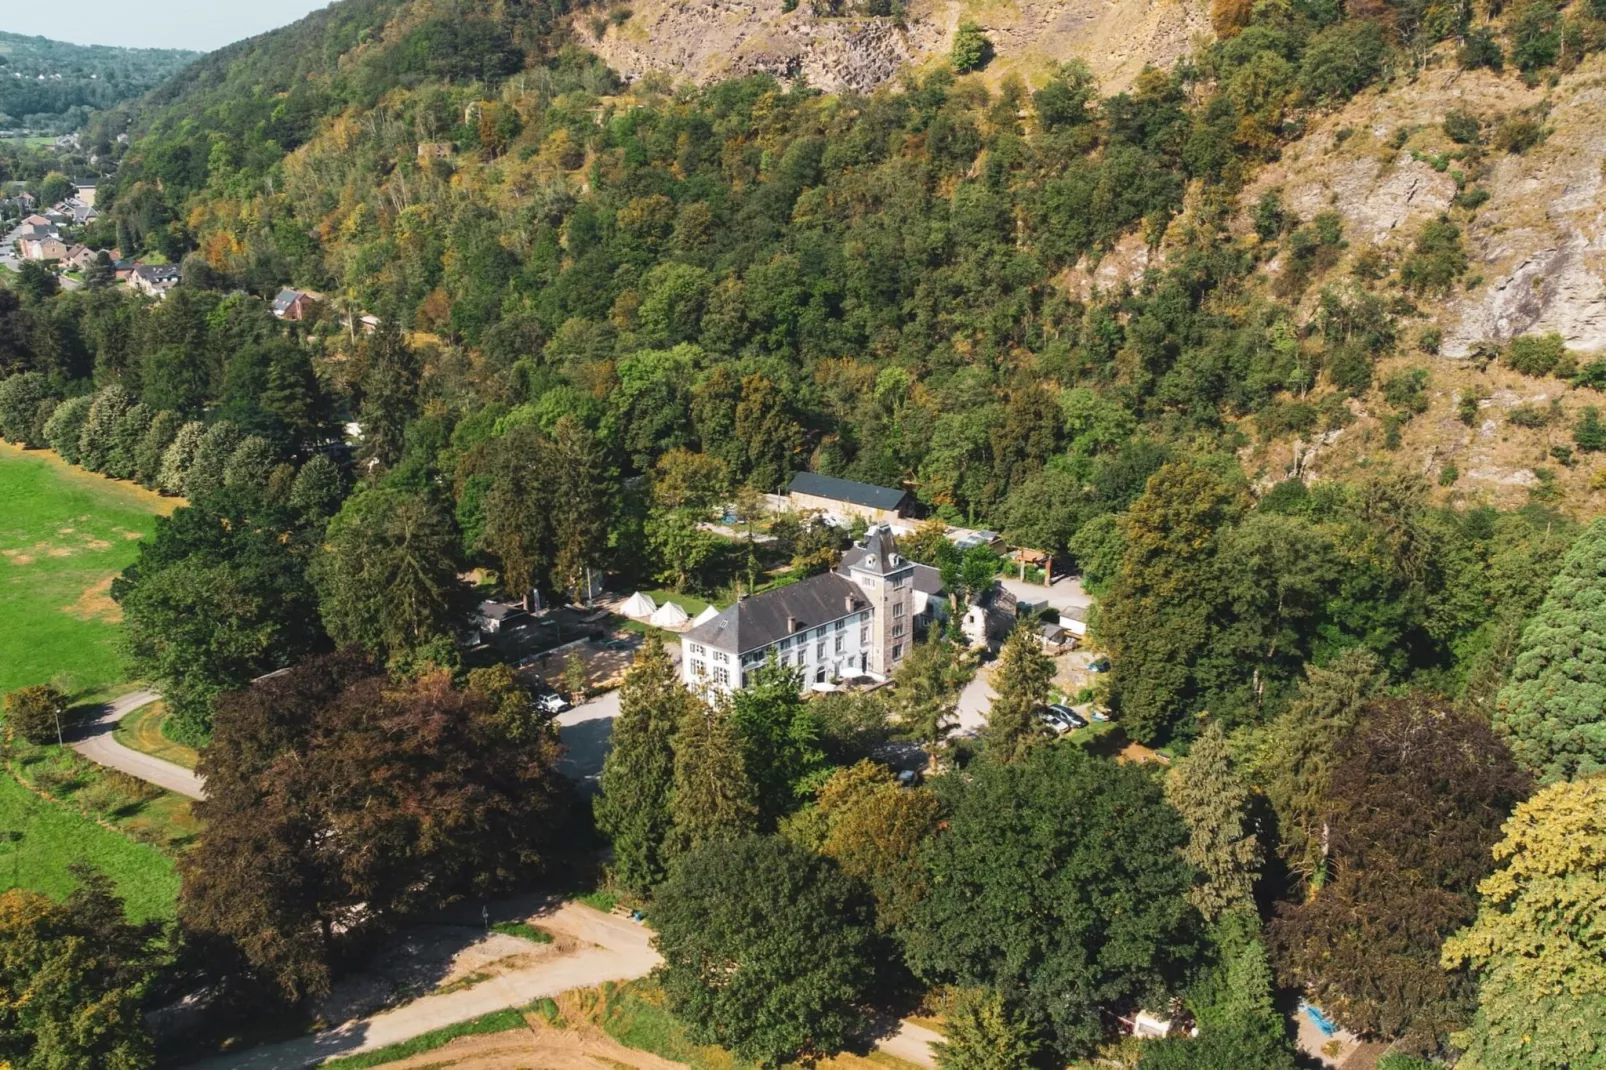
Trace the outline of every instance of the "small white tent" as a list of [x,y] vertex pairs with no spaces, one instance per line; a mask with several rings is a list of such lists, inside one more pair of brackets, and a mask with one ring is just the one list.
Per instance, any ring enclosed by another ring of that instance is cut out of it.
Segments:
[[690,619],[682,607],[671,601],[666,601],[650,616],[650,623],[657,627],[671,629],[683,627],[688,624]]
[[650,597],[638,591],[625,601],[620,611],[625,616],[636,619],[644,619],[649,617],[657,610],[657,606]]
[[693,619],[693,625],[700,625],[716,617],[719,611],[713,606],[709,605]]

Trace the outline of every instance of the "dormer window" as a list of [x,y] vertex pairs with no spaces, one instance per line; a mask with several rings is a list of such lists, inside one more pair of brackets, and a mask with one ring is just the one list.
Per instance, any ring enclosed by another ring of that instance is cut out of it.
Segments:
[[865,563],[867,566],[874,567],[876,563],[876,556],[873,554],[866,554]]

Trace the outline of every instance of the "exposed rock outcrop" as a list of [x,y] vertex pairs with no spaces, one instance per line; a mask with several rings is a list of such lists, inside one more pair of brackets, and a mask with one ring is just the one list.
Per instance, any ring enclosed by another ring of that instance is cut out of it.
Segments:
[[[1443,333],[1442,355],[1464,358],[1483,340],[1498,343],[1529,333],[1559,332],[1577,354],[1606,352],[1606,115],[1606,59],[1597,55],[1550,90],[1526,87],[1514,73],[1463,72],[1450,65],[1427,70],[1412,81],[1366,93],[1317,123],[1311,133],[1287,149],[1280,161],[1264,169],[1242,196],[1245,209],[1267,189],[1280,188],[1286,205],[1304,219],[1331,209],[1344,216],[1346,236],[1353,245],[1373,244],[1397,258],[1405,254],[1423,224],[1448,210],[1457,190],[1452,163],[1440,172],[1428,160],[1455,147],[1441,131],[1446,113],[1459,108],[1490,121],[1549,101],[1546,139],[1523,155],[1501,154],[1491,148],[1492,168],[1479,184],[1490,196],[1466,227],[1465,238],[1471,264],[1464,287],[1446,298],[1422,303]],[[1395,139],[1402,126],[1409,135],[1403,146]]]
[[632,16],[620,27],[609,26],[598,40],[585,17],[576,19],[579,37],[629,80],[658,69],[701,83],[761,71],[826,90],[868,92],[895,79],[906,66],[916,68],[947,55],[961,19],[975,21],[992,41],[996,56],[984,75],[993,82],[1014,71],[1033,85],[1052,65],[1077,55],[1088,61],[1107,91],[1125,87],[1147,65],[1169,66],[1188,52],[1195,38],[1209,33],[1208,6],[1203,0],[1024,0],[1012,4],[982,7],[951,0],[915,0],[904,18],[820,17],[807,0],[788,13],[780,0],[643,0],[631,4]]

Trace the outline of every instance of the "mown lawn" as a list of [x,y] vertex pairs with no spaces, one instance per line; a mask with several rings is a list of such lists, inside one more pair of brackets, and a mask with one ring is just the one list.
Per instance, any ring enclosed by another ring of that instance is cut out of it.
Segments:
[[0,691],[56,680],[70,692],[96,688],[123,679],[124,667],[117,643],[120,611],[108,594],[112,579],[136,557],[139,539],[152,536],[156,514],[170,512],[179,502],[71,468],[52,454],[0,443]]
[[167,714],[165,703],[154,702],[133,712],[121,720],[114,729],[114,736],[117,741],[130,748],[193,770],[198,759],[197,750],[168,738],[163,730]]
[[179,883],[172,861],[160,851],[105,828],[65,806],[37,797],[6,773],[0,772],[0,890],[21,886],[59,899],[65,897],[76,884],[67,866],[80,860],[101,869],[113,879],[132,919],[173,918]]

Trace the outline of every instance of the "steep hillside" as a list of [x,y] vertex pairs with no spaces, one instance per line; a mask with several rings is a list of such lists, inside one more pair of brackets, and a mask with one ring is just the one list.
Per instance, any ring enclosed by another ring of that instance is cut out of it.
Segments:
[[[1576,365],[1606,355],[1606,204],[1606,62],[1597,56],[1550,84],[1529,85],[1512,73],[1461,71],[1447,61],[1381,91],[1367,92],[1318,122],[1275,163],[1264,168],[1241,196],[1240,232],[1253,230],[1253,206],[1270,190],[1301,220],[1332,210],[1342,216],[1348,249],[1312,280],[1303,309],[1315,316],[1321,288],[1376,271],[1363,265],[1378,257],[1386,277],[1370,284],[1408,300],[1413,307],[1401,352],[1379,365],[1378,383],[1420,368],[1427,373],[1426,410],[1400,423],[1392,441],[1386,426],[1394,410],[1377,390],[1356,408],[1356,424],[1292,442],[1266,470],[1268,478],[1297,469],[1309,477],[1347,475],[1395,454],[1445,486],[1445,495],[1514,504],[1532,495],[1600,508],[1602,484],[1593,465],[1583,464],[1572,433],[1585,410],[1606,402],[1597,389],[1578,388],[1559,378],[1525,374],[1496,359],[1517,338],[1557,334]],[[1443,218],[1461,229],[1468,265],[1446,289],[1408,293],[1400,276],[1427,224]],[[1539,125],[1538,143],[1517,153],[1504,143],[1529,120]],[[1446,134],[1446,119],[1474,118],[1482,129],[1464,144]],[[1269,277],[1287,269],[1285,257],[1267,264]],[[1414,343],[1437,335],[1436,353]]]
[[1170,67],[1210,31],[1207,3],[1202,0],[1024,0],[993,4],[947,0],[915,0],[901,17],[817,14],[819,5],[778,0],[646,0],[629,5],[629,18],[617,24],[593,14],[574,15],[578,36],[629,80],[656,69],[704,83],[761,71],[786,79],[800,77],[819,89],[867,92],[894,79],[906,67],[922,68],[947,57],[960,21],[972,21],[986,34],[996,54],[986,73],[991,82],[1013,72],[1038,85],[1052,66],[1074,56],[1086,60],[1106,90],[1124,89],[1146,64]]

